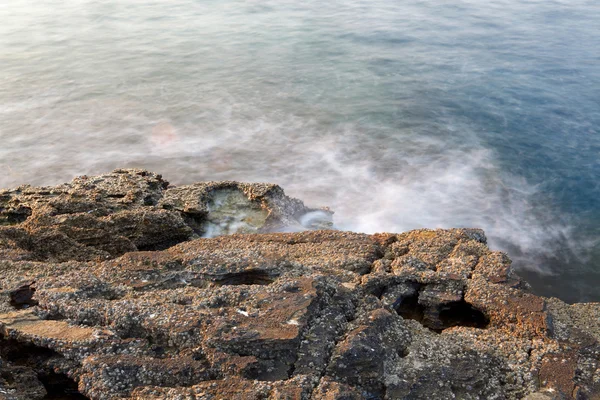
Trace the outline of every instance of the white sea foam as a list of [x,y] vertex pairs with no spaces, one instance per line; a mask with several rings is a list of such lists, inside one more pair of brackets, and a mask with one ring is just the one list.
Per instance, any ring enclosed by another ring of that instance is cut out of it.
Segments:
[[[555,245],[574,247],[570,239],[571,227],[560,222],[551,208],[538,203],[539,193],[523,179],[508,175],[501,170],[493,152],[476,143],[457,149],[438,139],[407,135],[375,140],[359,129],[346,126],[341,131],[321,132],[311,123],[303,124],[291,120],[284,124],[269,124],[262,120],[248,130],[238,126],[234,139],[225,133],[223,141],[212,141],[209,147],[182,143],[176,154],[186,154],[185,148],[201,150],[208,162],[196,165],[198,179],[239,179],[276,182],[285,188],[287,192],[314,206],[329,206],[335,211],[334,222],[339,229],[370,233],[385,231],[398,232],[419,228],[479,227],[484,229],[493,248],[507,250],[520,261],[519,266],[545,272],[550,272],[534,260],[536,255],[552,253]],[[188,158],[204,158],[197,154]]]
[[[69,179],[74,175],[99,173],[123,166],[143,167],[159,172],[174,183],[188,183],[201,180],[235,180],[273,182],[282,186],[288,194],[301,199],[311,206],[327,206],[335,211],[334,220],[336,228],[360,232],[399,232],[419,228],[477,227],[484,229],[493,248],[509,251],[513,257],[520,259],[519,266],[548,273],[544,266],[535,261],[535,254],[548,254],[551,245],[574,246],[569,240],[571,228],[552,215],[553,210],[535,202],[539,193],[523,179],[503,173],[493,151],[479,143],[475,132],[455,132],[452,139],[406,130],[393,131],[388,128],[383,136],[357,124],[326,125],[314,119],[288,115],[263,115],[257,119],[244,117],[262,112],[252,105],[237,103],[206,111],[205,119],[212,121],[205,127],[159,119],[142,120],[143,104],[136,104],[136,114],[120,115],[134,121],[140,119],[141,127],[128,126],[120,120],[100,121],[108,126],[91,131],[98,116],[87,121],[75,119],[69,122],[71,127],[82,124],[87,133],[80,138],[78,130],[65,130],[60,133],[69,137],[67,141],[55,141],[51,131],[44,140],[44,125],[53,121],[40,120],[40,140],[28,149],[35,157],[14,153],[5,158],[8,173],[1,178],[3,187],[27,182],[44,184]],[[460,128],[437,127],[449,133]],[[11,166],[21,163],[20,169]]]

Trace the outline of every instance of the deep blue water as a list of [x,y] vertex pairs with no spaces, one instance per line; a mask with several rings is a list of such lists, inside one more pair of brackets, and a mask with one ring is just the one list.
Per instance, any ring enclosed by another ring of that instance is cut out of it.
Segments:
[[309,1],[173,0],[45,0],[34,2],[9,0],[0,7],[0,188],[26,183],[41,185],[64,182],[77,175],[99,173],[123,166],[151,168],[174,183],[226,179],[274,182],[310,204],[332,206],[339,228],[367,232],[404,230],[423,227],[475,226],[485,228],[492,248],[506,250],[537,293],[558,296],[568,301],[600,301],[600,16],[600,3],[589,0],[555,1],[500,0],[492,3],[475,0],[423,1],[357,0]]

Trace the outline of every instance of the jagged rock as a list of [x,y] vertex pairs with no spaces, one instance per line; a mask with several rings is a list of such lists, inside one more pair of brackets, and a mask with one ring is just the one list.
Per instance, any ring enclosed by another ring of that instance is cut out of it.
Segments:
[[96,177],[81,176],[68,183],[54,187],[37,187],[24,186],[11,190],[0,190],[0,255],[2,259],[48,261],[91,260],[112,258],[131,251],[164,249],[181,242],[202,236],[215,236],[221,234],[303,230],[331,226],[331,213],[328,209],[317,210],[308,208],[299,200],[287,197],[281,188],[272,184],[225,182],[209,182],[186,186],[173,187],[159,175],[143,170],[128,169]]
[[[117,399],[322,399],[592,399],[600,397],[600,304],[567,304],[533,295],[510,267],[510,259],[504,254],[488,250],[484,233],[476,229],[421,230],[404,233],[371,235],[325,230],[284,233],[261,233],[276,230],[300,230],[315,216],[300,201],[287,198],[277,186],[229,182],[196,184],[172,189],[157,174],[129,169],[96,178],[77,178],[73,183],[51,188],[21,188],[0,193],[0,366],[0,399],[42,399],[47,393],[64,398]],[[229,233],[235,230],[262,234],[237,234],[199,239],[199,235]]]

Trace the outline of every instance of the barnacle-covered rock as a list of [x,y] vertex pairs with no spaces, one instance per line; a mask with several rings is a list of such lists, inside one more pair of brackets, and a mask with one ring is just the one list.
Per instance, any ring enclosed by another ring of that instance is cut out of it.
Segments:
[[[330,230],[306,230],[302,216],[312,212],[299,201],[287,198],[277,186],[214,181],[171,189],[157,174],[127,170],[96,178],[88,177],[54,188],[23,188],[2,192],[0,200],[0,399],[66,399],[322,399],[594,399],[600,395],[600,304],[570,304],[533,295],[510,267],[510,260],[505,254],[488,250],[484,233],[476,229],[422,230],[372,235]],[[200,238],[212,231],[219,237]]]
[[[10,190],[0,190],[0,255],[4,259],[23,260],[78,261],[112,258],[131,251],[161,250],[189,239],[235,233],[255,233],[279,231],[298,231],[331,225],[331,212],[326,209],[310,209],[299,200],[288,197],[279,186],[271,184],[227,182],[206,182],[187,186],[173,187],[159,175],[144,170],[122,169],[96,177],[81,176],[68,183],[52,187],[40,187],[23,186]],[[313,216],[309,221],[305,216]]]

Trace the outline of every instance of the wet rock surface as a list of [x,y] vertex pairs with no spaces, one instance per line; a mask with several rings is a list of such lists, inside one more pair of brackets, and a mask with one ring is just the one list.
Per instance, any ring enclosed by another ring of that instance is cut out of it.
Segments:
[[369,235],[329,230],[275,233],[329,227],[330,212],[309,209],[274,185],[213,182],[171,188],[159,175],[137,170],[120,170],[104,176],[76,178],[72,183],[50,188],[23,187],[0,193],[0,399],[525,399],[597,399],[600,395],[600,304],[569,304],[533,295],[511,269],[507,255],[489,250],[481,229],[421,230],[398,234]]
[[[307,208],[301,201],[286,196],[281,188],[272,184],[225,182],[205,182],[192,185],[173,187],[159,175],[147,171],[130,169],[95,177],[81,176],[69,183],[53,187],[39,187],[24,186],[11,190],[0,190],[0,255],[1,259],[41,261],[81,261],[113,258],[128,252],[162,250],[181,242],[195,238],[233,233],[259,233],[284,230],[295,231],[331,226],[331,211]],[[305,215],[319,215],[309,226],[302,226]]]

